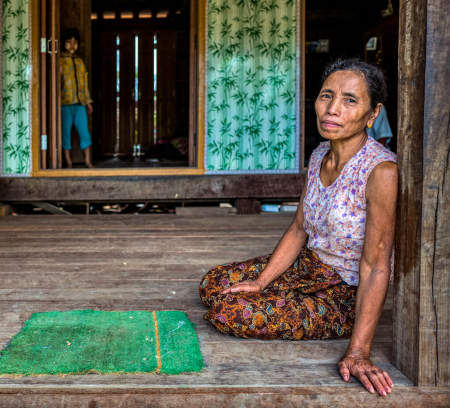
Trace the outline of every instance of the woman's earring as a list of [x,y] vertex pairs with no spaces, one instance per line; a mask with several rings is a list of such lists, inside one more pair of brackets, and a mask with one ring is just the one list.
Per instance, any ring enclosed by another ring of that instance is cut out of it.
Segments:
[[369,127],[369,129],[374,125],[371,123],[370,122],[367,126],[368,129]]

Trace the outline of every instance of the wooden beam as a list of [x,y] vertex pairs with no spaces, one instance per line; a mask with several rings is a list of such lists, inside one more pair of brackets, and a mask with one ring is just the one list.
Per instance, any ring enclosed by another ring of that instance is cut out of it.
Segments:
[[298,198],[304,185],[305,173],[300,174],[271,175],[199,176],[175,176],[167,177],[159,176],[137,177],[42,178],[0,178],[0,190],[2,194],[2,201],[89,201],[143,201],[154,200],[174,201],[191,200],[212,200],[244,198]]
[[449,28],[442,16],[450,13],[450,4],[444,0],[418,0],[414,2],[403,1],[400,5],[399,54],[398,153],[400,173],[400,187],[397,229],[393,351],[395,365],[416,384],[422,386],[449,386],[449,380],[449,299],[449,250],[450,246],[447,221],[450,217],[450,210],[447,202],[449,183],[449,123],[450,101],[444,84],[450,76],[449,63]]
[[71,213],[50,203],[44,202],[32,202],[33,206],[40,208],[50,213],[50,214],[61,215],[72,215]]

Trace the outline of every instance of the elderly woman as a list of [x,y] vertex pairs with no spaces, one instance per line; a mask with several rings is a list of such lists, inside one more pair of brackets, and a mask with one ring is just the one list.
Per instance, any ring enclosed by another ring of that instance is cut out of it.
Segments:
[[263,339],[322,339],[352,336],[347,349],[338,365],[341,376],[347,382],[352,374],[370,391],[386,396],[393,386],[390,376],[370,361],[371,343],[383,306],[391,274],[391,254],[393,245],[397,188],[397,168],[395,155],[366,134],[365,128],[372,126],[379,113],[386,96],[386,86],[383,75],[376,67],[354,59],[336,61],[325,69],[322,87],[315,103],[318,131],[327,141],[320,144],[311,155],[306,184],[294,219],[272,254],[247,261],[218,266],[207,273],[200,284],[201,301],[210,308],[204,317],[220,331],[242,337],[253,337]]

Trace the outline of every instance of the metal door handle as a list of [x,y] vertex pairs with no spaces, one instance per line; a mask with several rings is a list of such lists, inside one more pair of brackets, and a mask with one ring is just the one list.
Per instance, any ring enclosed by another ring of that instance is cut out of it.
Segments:
[[[49,54],[57,54],[58,52],[59,45],[59,41],[56,39],[52,41],[52,39],[49,39],[47,42],[47,49]],[[53,41],[55,45],[54,49],[51,48],[51,45]]]

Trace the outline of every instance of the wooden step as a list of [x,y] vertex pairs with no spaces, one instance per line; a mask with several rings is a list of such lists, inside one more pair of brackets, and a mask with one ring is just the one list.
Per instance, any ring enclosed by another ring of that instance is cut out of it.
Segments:
[[345,384],[339,376],[336,364],[346,347],[348,339],[317,341],[266,341],[238,338],[218,333],[203,317],[207,309],[200,301],[198,294],[199,281],[209,268],[222,263],[243,260],[272,251],[279,238],[292,219],[290,214],[207,217],[188,217],[168,215],[48,216],[3,217],[0,228],[0,348],[8,343],[32,313],[54,310],[92,309],[105,310],[184,310],[195,325],[205,364],[204,370],[199,373],[170,376],[152,374],[6,377],[0,377],[0,408],[21,407],[269,407],[449,407],[449,389],[423,389],[416,387],[390,363],[392,346],[392,292],[388,296],[373,344],[372,357],[375,363],[390,372],[395,384],[394,392],[386,398],[368,394],[354,379]]

